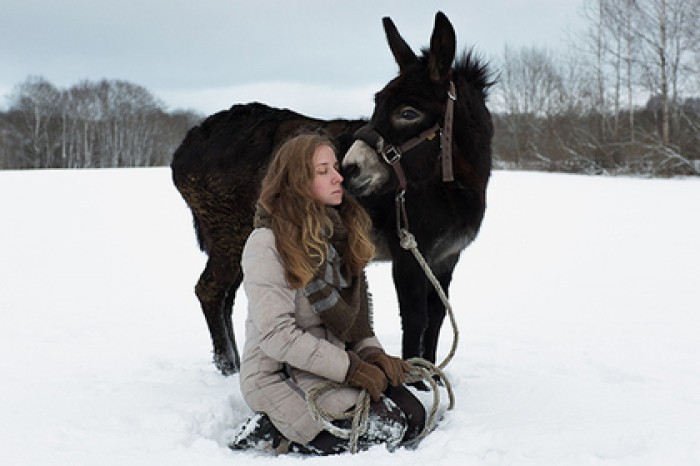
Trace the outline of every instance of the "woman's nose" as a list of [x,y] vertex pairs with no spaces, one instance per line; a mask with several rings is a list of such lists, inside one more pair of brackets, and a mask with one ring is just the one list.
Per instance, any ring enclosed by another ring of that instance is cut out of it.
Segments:
[[335,177],[333,181],[336,183],[342,183],[343,179],[343,176],[336,170],[334,170],[335,174]]

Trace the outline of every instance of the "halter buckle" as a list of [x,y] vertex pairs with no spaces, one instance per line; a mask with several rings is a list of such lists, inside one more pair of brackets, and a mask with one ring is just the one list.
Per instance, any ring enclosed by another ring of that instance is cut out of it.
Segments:
[[399,161],[401,157],[401,151],[396,147],[391,145],[381,151],[381,154],[387,164],[392,165]]

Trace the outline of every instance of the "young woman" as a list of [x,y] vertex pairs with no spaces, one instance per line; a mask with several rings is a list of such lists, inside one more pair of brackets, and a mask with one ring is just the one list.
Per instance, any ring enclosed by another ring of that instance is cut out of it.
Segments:
[[315,386],[330,381],[342,383],[341,387],[327,392],[318,399],[320,407],[331,413],[343,413],[355,406],[360,389],[368,390],[371,397],[369,430],[360,439],[360,449],[384,442],[390,449],[409,444],[421,432],[425,423],[424,407],[403,384],[409,368],[405,361],[385,354],[372,328],[370,302],[364,268],[373,256],[374,248],[370,238],[371,221],[366,213],[352,197],[345,195],[334,147],[330,139],[319,134],[301,134],[287,141],[277,151],[263,181],[255,221],[255,229],[247,240],[242,256],[243,282],[248,301],[245,344],[241,366],[240,382],[244,400],[256,414],[244,424],[230,446],[234,449],[253,448],[327,454],[348,451],[348,441],[334,436],[312,419],[306,404],[306,393]]

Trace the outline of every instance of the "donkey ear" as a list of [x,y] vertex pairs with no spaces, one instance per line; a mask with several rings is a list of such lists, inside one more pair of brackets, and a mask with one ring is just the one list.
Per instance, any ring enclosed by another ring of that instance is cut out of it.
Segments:
[[384,17],[382,21],[389,46],[397,64],[399,65],[400,73],[407,67],[417,61],[417,57],[408,45],[400,35],[395,25],[389,17]]
[[435,24],[430,43],[429,68],[431,80],[435,82],[443,81],[449,76],[455,55],[456,45],[456,37],[454,29],[448,19],[442,12],[437,12],[435,19]]

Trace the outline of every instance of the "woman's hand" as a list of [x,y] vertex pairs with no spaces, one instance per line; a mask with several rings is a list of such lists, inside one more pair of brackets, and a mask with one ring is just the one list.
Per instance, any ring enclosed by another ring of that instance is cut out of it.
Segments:
[[404,383],[411,370],[410,365],[405,361],[397,357],[387,355],[382,349],[374,347],[369,347],[360,351],[359,355],[366,363],[375,365],[381,369],[388,379],[392,386],[397,386]]
[[376,366],[363,361],[356,353],[349,351],[347,353],[350,360],[350,365],[346,377],[346,382],[355,387],[366,389],[369,393],[372,401],[378,401],[388,386],[387,376]]

